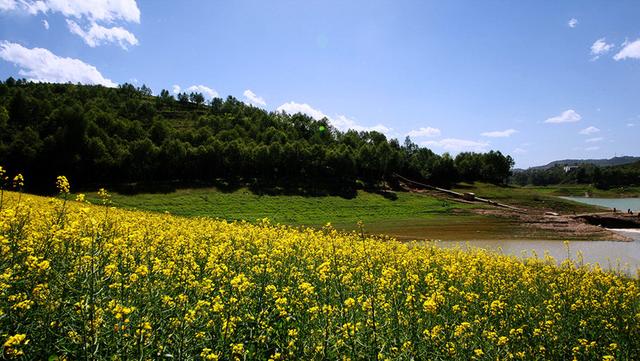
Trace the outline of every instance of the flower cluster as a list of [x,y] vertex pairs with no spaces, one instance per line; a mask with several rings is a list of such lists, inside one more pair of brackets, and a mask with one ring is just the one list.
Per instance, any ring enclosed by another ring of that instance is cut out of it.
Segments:
[[70,191],[70,184],[66,177],[64,176],[58,176],[56,180],[56,187],[58,190],[60,194],[68,194]]
[[613,272],[568,262],[558,265],[551,257],[519,259],[479,250],[441,249],[431,245],[365,237],[358,233],[341,233],[328,226],[321,230],[295,229],[259,221],[254,224],[112,209],[106,212],[108,193],[101,192],[105,205],[95,206],[70,200],[61,219],[59,200],[9,192],[0,213],[0,334],[3,358],[35,359],[204,359],[208,360],[379,359],[388,360],[433,359],[544,359],[615,360],[640,359],[640,291],[638,281]]

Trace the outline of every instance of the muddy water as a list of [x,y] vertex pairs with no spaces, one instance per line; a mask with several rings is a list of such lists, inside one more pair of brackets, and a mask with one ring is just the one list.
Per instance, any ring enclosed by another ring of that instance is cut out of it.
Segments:
[[444,247],[477,247],[509,255],[520,256],[533,256],[534,252],[540,258],[544,257],[546,251],[560,263],[568,257],[574,260],[578,260],[578,252],[582,253],[583,262],[591,264],[597,263],[603,268],[620,270],[632,276],[636,276],[636,271],[640,266],[640,230],[615,230],[635,240],[631,242],[601,241],[569,241],[568,250],[563,241],[537,241],[533,240],[493,241],[482,240],[465,242],[453,241],[435,241],[437,245]]

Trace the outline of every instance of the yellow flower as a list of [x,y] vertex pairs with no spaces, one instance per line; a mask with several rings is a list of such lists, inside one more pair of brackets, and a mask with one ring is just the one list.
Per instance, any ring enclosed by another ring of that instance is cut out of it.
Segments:
[[22,174],[17,174],[13,179],[13,184],[14,188],[19,189],[21,189],[24,185],[24,176],[23,178]]
[[56,187],[61,194],[68,194],[70,191],[70,185],[68,179],[64,176],[58,176],[56,180]]
[[344,304],[346,308],[350,308],[354,306],[355,304],[355,300],[353,298],[349,297],[344,302]]
[[215,352],[211,349],[209,348],[204,348],[200,354],[201,357],[206,360],[214,361],[218,361],[219,359],[219,357],[217,353],[213,353]]
[[10,356],[15,357],[20,356],[24,354],[23,350],[21,348],[29,343],[29,341],[26,337],[26,334],[16,334],[7,338],[3,345],[5,349],[5,353],[6,353]]
[[242,355],[244,352],[244,344],[242,343],[238,343],[236,344],[231,344],[232,352],[233,354],[238,355]]

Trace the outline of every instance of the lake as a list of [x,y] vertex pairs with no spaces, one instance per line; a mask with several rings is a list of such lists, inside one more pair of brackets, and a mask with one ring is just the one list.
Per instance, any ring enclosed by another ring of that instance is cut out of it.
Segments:
[[[640,269],[640,229],[611,229],[633,239],[633,242],[605,241],[573,241],[569,243],[569,253],[563,241],[512,240],[508,241],[471,241],[467,242],[451,241],[435,241],[441,247],[476,247],[499,252],[507,255],[522,256],[532,256],[534,251],[540,259],[544,256],[545,250],[560,263],[569,256],[574,260],[578,260],[578,252],[582,253],[583,262],[591,264],[597,263],[603,268],[620,270],[631,276],[638,276],[637,270]],[[574,201],[610,208],[614,207],[625,211],[630,208],[635,212],[640,211],[640,198],[626,198],[620,199],[573,197],[561,197]]]
[[611,269],[618,269],[632,276],[636,276],[636,271],[640,266],[640,230],[614,230],[636,240],[632,242],[606,241],[569,241],[569,253],[563,241],[510,240],[506,241],[491,241],[484,240],[463,242],[459,241],[435,241],[436,245],[447,248],[458,247],[473,247],[496,251],[505,255],[524,256],[533,256],[534,251],[539,258],[543,258],[546,251],[560,263],[569,256],[574,260],[578,260],[578,252],[582,253],[583,262],[591,264],[598,263],[602,268]]

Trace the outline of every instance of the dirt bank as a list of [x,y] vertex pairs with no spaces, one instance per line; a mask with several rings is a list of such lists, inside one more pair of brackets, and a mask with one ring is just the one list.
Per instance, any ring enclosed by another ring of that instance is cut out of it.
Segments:
[[572,215],[550,215],[537,212],[526,213],[514,212],[508,210],[495,208],[497,209],[476,209],[472,211],[478,214],[488,215],[515,220],[523,226],[532,229],[556,234],[559,239],[565,238],[570,239],[578,238],[591,240],[624,241],[632,241],[632,239],[623,235],[613,232],[603,227],[588,223],[584,218],[576,217]]

